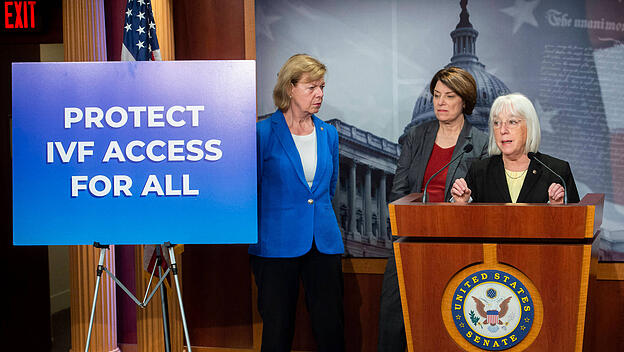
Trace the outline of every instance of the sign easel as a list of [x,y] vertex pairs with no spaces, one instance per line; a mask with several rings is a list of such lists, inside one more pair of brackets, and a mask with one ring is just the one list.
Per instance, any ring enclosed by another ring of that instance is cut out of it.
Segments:
[[[163,281],[172,273],[175,282],[187,347],[191,348],[172,245],[166,244],[172,262],[169,268],[153,271],[143,300],[139,300],[103,264],[108,245],[134,245],[160,243],[195,244],[248,244],[257,242],[256,105],[255,62],[240,60],[207,61],[12,63],[13,240],[15,245],[91,245],[95,239],[100,252],[91,316],[84,310],[76,319],[80,324],[89,320],[86,351],[92,337],[95,311],[103,271],[143,309],[159,289],[164,290]],[[78,291],[76,302],[89,302],[87,293]],[[163,315],[164,339],[169,340],[167,316]],[[158,280],[151,292],[150,285],[157,273]],[[209,234],[201,231],[208,223],[210,228]],[[167,309],[167,301],[161,301],[164,313]],[[71,329],[73,334],[83,334],[79,329]],[[72,300],[72,308],[79,304]]]
[[[174,245],[169,242],[165,242],[164,246],[167,248],[171,262],[169,268],[163,273],[159,262],[163,260],[160,251],[160,246],[156,246],[157,256],[157,260],[151,274],[150,281],[147,287],[143,301],[139,301],[137,297],[111,272],[104,266],[104,259],[109,246],[94,242],[93,247],[100,249],[99,261],[97,268],[97,276],[95,290],[94,290],[92,307],[89,321],[89,325],[85,348],[85,352],[89,352],[90,341],[98,294],[103,271],[140,307],[145,308],[159,288],[161,289],[161,298],[163,322],[163,331],[164,335],[166,352],[170,352],[169,329],[168,331],[167,303],[163,285],[167,275],[171,272],[175,281],[176,289],[187,347],[189,352],[193,352],[192,351],[181,293],[178,276],[178,270],[175,258]],[[148,294],[156,267],[159,271],[159,280],[149,295]]]

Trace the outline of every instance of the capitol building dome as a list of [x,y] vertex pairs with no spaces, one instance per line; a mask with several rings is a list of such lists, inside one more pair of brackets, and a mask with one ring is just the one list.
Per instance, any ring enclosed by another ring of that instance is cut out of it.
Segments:
[[[477,85],[477,100],[472,114],[465,116],[472,125],[482,130],[487,132],[490,108],[493,102],[498,96],[511,93],[508,87],[498,78],[485,70],[485,65],[481,63],[476,55],[475,44],[478,32],[469,21],[469,15],[466,8],[467,0],[462,0],[461,3],[462,10],[460,16],[460,21],[456,27],[451,33],[451,37],[453,41],[453,55],[450,62],[446,67],[456,66],[466,70],[474,77]],[[427,121],[434,120],[435,118],[433,107],[433,97],[429,91],[429,83],[427,85],[415,103],[411,121],[405,128],[404,133],[412,127]],[[398,142],[402,142],[402,136]]]

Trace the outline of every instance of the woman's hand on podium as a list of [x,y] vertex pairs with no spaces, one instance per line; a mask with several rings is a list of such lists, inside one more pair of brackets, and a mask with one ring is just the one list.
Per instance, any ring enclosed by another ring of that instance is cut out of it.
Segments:
[[451,194],[455,203],[465,204],[469,202],[471,197],[471,189],[467,185],[466,181],[462,178],[458,178],[460,179],[456,179],[451,189]]
[[563,186],[557,183],[553,183],[549,186],[548,190],[549,202],[551,204],[563,204],[564,197],[565,191]]

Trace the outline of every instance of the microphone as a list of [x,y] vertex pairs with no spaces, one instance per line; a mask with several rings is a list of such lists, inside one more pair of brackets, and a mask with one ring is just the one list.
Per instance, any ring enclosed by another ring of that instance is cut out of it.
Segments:
[[567,189],[565,181],[560,175],[555,172],[545,164],[536,157],[535,153],[531,152],[530,151],[527,155],[529,159],[537,161],[540,164],[560,179],[562,184],[564,188],[564,196],[563,203],[567,205]]
[[469,143],[470,144],[467,144],[463,147],[463,151],[449,162],[440,169],[429,178],[425,185],[423,193],[422,203],[426,203],[427,197],[427,189],[430,182],[442,171],[455,161],[465,154],[471,152],[473,149],[473,145]]

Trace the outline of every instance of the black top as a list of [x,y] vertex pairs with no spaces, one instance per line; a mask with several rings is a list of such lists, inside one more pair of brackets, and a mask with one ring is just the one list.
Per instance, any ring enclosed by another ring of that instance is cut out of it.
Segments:
[[[390,197],[391,202],[411,193],[421,192],[425,170],[433,149],[439,126],[438,119],[411,128],[407,133],[402,143],[400,157],[398,161]],[[460,154],[466,144],[472,144],[474,149],[449,165],[445,186],[445,199],[450,200],[450,191],[455,179],[464,177],[472,161],[487,157],[488,136],[471,125],[465,119],[463,127],[458,137],[451,160]]]
[[[477,160],[472,163],[465,179],[472,192],[471,196],[473,202],[496,203],[512,203],[506,179],[504,166],[501,155],[496,155],[482,160]],[[553,183],[561,184],[561,180],[537,162],[531,159],[518,199],[516,203],[547,203],[549,199],[548,194],[548,188]],[[540,153],[536,153],[536,157],[564,179],[567,187],[567,197],[568,203],[576,203],[580,200],[577,188],[568,162]]]

